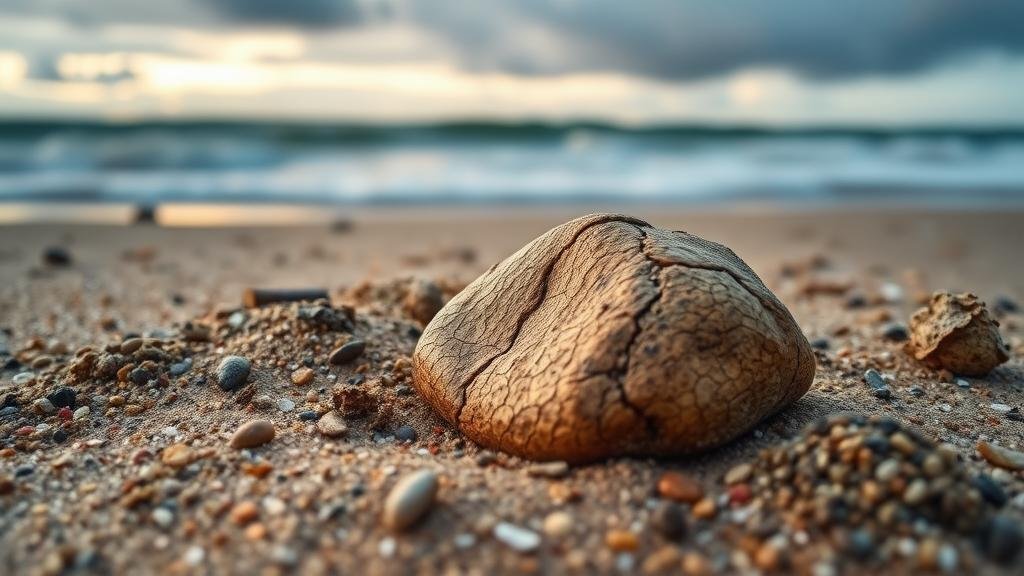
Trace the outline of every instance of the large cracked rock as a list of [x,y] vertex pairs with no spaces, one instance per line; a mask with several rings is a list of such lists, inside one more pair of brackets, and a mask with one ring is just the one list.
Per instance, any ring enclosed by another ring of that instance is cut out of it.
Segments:
[[815,371],[813,352],[789,312],[735,254],[725,247],[686,233],[663,230],[623,215],[589,215],[554,228],[486,272],[455,297],[428,324],[414,353],[414,383],[418,391],[440,414],[478,444],[534,459],[579,462],[617,456],[667,456],[701,451],[729,441],[802,396],[808,389]]

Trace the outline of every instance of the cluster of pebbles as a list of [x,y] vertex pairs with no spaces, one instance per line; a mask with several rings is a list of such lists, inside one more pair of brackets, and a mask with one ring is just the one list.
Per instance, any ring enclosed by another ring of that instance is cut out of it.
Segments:
[[[763,451],[753,464],[737,466],[725,476],[731,501],[742,501],[735,513],[744,518],[744,536],[768,536],[761,544],[777,549],[755,553],[770,558],[774,568],[789,562],[811,563],[839,561],[858,569],[903,566],[902,570],[922,569],[958,573],[971,564],[975,552],[1000,565],[1012,565],[1024,544],[1024,532],[1018,522],[1001,513],[1009,498],[999,483],[986,474],[968,472],[954,446],[935,443],[889,417],[843,413],[816,420],[796,439]],[[785,544],[795,536],[817,543],[788,558]]]

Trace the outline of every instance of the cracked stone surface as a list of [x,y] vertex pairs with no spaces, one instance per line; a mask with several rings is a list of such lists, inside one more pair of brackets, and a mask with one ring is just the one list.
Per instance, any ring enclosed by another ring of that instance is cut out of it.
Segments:
[[812,350],[790,314],[745,263],[727,248],[684,232],[665,231],[628,216],[601,214],[579,218],[548,231],[481,276],[447,304],[427,326],[414,353],[414,386],[442,416],[479,444],[529,458],[581,462],[617,456],[667,456],[700,452],[731,440],[802,396],[808,390],[816,370]]
[[959,375],[972,376],[983,376],[1009,359],[1009,351],[999,333],[999,323],[990,315],[984,302],[972,293],[953,294],[946,292],[935,292],[926,307],[919,309],[911,318],[911,337],[906,350],[917,359],[930,366],[947,369]]

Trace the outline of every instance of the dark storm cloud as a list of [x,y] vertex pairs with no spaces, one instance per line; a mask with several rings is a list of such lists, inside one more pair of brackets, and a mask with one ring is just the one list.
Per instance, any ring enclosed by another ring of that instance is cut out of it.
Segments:
[[[690,80],[711,77],[744,68],[761,67],[781,68],[814,78],[837,79],[873,74],[905,74],[983,51],[1011,54],[1024,53],[1024,2],[1014,0],[866,0],[843,2],[820,0],[218,0],[185,0],[151,3],[134,0],[8,0],[0,13],[58,18],[78,26],[141,22],[151,25],[231,31],[235,28],[270,25],[327,33],[392,21],[426,32],[446,46],[451,58],[464,68],[541,75],[594,71],[614,71],[667,80]],[[317,52],[315,35],[311,34],[310,56],[325,59],[347,57],[327,51]],[[95,34],[97,44],[103,44],[103,35]],[[97,45],[97,50],[119,48]]]
[[[845,77],[872,73],[895,74],[918,70],[965,53],[987,50],[1009,53],[1024,52],[1024,2],[1006,1],[910,0],[864,0],[856,2],[824,2],[820,0],[735,0],[712,2],[701,0],[478,0],[469,3],[458,0],[433,0],[412,3],[422,21],[446,34],[471,66],[543,74],[577,71],[616,70],[669,79],[696,79],[750,67],[780,67],[813,77]],[[556,46],[565,53],[554,54],[529,44],[531,36],[518,33],[530,27],[558,40]]]
[[355,24],[361,21],[364,13],[357,0],[202,0],[220,14],[243,23],[268,24],[282,24],[316,28]]

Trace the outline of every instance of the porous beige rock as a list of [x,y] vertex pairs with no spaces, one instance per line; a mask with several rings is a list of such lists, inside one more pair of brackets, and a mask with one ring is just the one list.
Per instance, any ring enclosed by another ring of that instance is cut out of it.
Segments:
[[911,317],[910,324],[911,337],[905,348],[915,358],[933,367],[945,369],[957,374],[969,376],[982,376],[1009,359],[1008,349],[1002,340],[998,329],[999,323],[991,317],[984,303],[971,293],[953,294],[946,292],[935,292],[926,307],[921,308]]
[[478,444],[534,459],[578,462],[625,455],[677,455],[705,450],[731,440],[803,395],[813,379],[815,365],[811,348],[790,314],[745,264],[727,248],[687,233],[661,230],[633,217],[606,214],[585,216],[552,229],[485,273],[449,302],[426,327],[414,354],[414,386],[441,415]]

